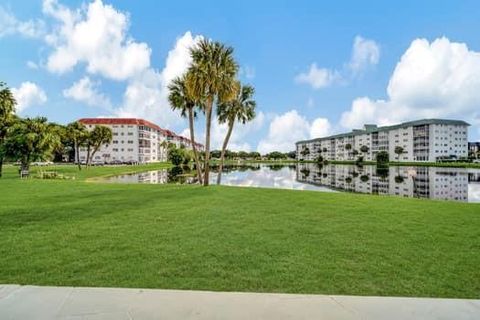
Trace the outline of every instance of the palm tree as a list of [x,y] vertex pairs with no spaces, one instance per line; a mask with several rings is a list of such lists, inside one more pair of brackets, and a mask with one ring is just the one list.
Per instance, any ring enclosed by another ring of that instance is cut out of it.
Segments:
[[190,51],[192,59],[192,63],[187,74],[186,81],[189,92],[189,96],[193,97],[195,101],[202,101],[206,118],[206,133],[205,150],[204,169],[205,169],[203,182],[204,186],[208,186],[209,180],[210,140],[211,132],[212,112],[214,103],[221,104],[234,99],[239,89],[238,84],[235,78],[238,71],[238,66],[233,57],[233,48],[225,46],[219,42],[203,39],[194,47]]
[[[111,143],[113,136],[112,129],[105,126],[97,125],[88,135],[87,155],[87,159],[86,166],[90,165],[91,162],[96,152],[100,149],[101,145]],[[90,151],[92,151],[91,153],[90,155]]]
[[202,171],[197,151],[196,146],[194,131],[194,120],[196,117],[196,113],[194,109],[196,104],[194,99],[189,96],[189,93],[186,87],[186,75],[182,76],[184,77],[179,77],[173,80],[168,87],[169,91],[168,99],[172,109],[180,111],[182,117],[188,117],[189,121],[190,141],[191,139],[192,149],[194,154],[194,158],[197,170],[197,174],[200,185],[203,183],[202,178]]
[[38,118],[28,118],[17,121],[13,126],[6,141],[7,154],[16,160],[20,160],[21,164],[21,174],[28,175],[30,163],[39,160],[45,160],[50,157],[52,152],[60,143],[60,139],[57,133],[43,116]]
[[396,146],[394,150],[394,153],[397,154],[397,161],[399,161],[399,156],[404,153],[404,148],[400,146]]
[[217,109],[218,118],[220,123],[228,123],[228,130],[224,140],[221,153],[219,170],[217,178],[217,184],[220,184],[225,154],[226,149],[234,126],[236,120],[244,124],[254,119],[255,115],[256,102],[252,99],[255,91],[253,87],[249,85],[241,86],[237,96],[235,99],[229,102],[219,105]]
[[67,134],[69,138],[73,141],[74,147],[75,157],[75,161],[78,165],[78,169],[81,170],[81,165],[79,156],[80,152],[80,147],[84,145],[86,138],[87,138],[88,132],[84,124],[80,122],[76,121],[67,125]]
[[4,82],[0,82],[0,178],[2,177],[3,167],[3,162],[5,155],[5,141],[7,134],[14,122],[15,118],[14,116],[16,101],[11,91]]

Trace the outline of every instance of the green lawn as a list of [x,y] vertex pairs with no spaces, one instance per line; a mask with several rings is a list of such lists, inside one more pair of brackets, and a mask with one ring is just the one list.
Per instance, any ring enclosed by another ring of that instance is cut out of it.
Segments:
[[[0,283],[17,283],[24,284],[194,289],[234,291],[280,292],[364,295],[426,296],[439,297],[480,298],[480,204],[471,204],[363,195],[230,187],[216,187],[105,184],[81,181],[88,177],[131,171],[135,167],[93,168],[78,174],[73,166],[57,169],[68,175],[77,175],[77,180],[56,181],[32,179],[21,181],[16,178],[14,167],[6,167],[6,178],[0,180]],[[160,168],[167,165],[151,165],[136,170]]]

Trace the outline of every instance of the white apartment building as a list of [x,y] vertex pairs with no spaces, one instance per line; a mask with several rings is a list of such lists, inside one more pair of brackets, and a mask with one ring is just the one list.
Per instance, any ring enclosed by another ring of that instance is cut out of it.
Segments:
[[[134,162],[143,163],[167,161],[167,147],[165,142],[172,143],[179,147],[183,145],[187,148],[193,147],[189,139],[177,135],[172,131],[164,129],[153,123],[142,119],[130,118],[85,118],[78,121],[85,125],[88,130],[92,130],[95,126],[100,125],[108,127],[112,130],[113,138],[111,143],[102,145],[100,149],[94,156],[91,162],[101,162],[105,163],[118,162]],[[87,156],[87,152],[86,148],[80,148],[79,157],[80,162],[86,161]],[[203,145],[196,144],[198,150],[203,150]]]
[[[363,129],[337,135],[296,142],[297,160],[314,161],[320,156],[329,161],[354,161],[361,157],[366,161],[375,161],[379,151],[388,151],[390,161],[413,162],[417,161],[434,162],[444,158],[452,158],[456,159],[468,157],[468,123],[457,120],[433,119],[425,119],[412,121],[390,126],[365,125]],[[403,153],[399,154],[394,153],[397,147],[403,148]]]

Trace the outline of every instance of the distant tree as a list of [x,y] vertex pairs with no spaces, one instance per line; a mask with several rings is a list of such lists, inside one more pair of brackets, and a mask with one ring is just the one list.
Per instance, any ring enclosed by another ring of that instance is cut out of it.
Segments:
[[354,156],[357,156],[359,154],[358,150],[354,149],[352,153],[353,153]]
[[219,159],[221,154],[221,151],[219,150],[212,150],[210,153],[211,158]]
[[323,148],[322,150],[323,152],[327,152],[328,151],[327,148]]
[[269,159],[277,160],[281,159],[285,159],[286,155],[282,153],[277,151],[274,151],[269,153],[265,156]]
[[346,150],[348,151],[352,149],[352,145],[349,143],[348,142],[345,146],[345,150]]
[[237,153],[235,151],[227,150],[229,149],[225,150],[225,157],[228,159],[235,159],[237,157]]
[[369,176],[367,175],[362,175],[361,177],[360,175],[360,180],[365,183],[366,182],[370,181],[369,180]]
[[250,152],[249,154],[249,158],[253,159],[257,159],[261,158],[261,154],[258,152]]
[[84,146],[88,135],[88,132],[84,124],[77,121],[68,124],[66,129],[68,138],[71,140],[74,146],[75,160],[78,166],[78,169],[81,170],[81,165],[79,156],[80,152],[80,148]]
[[51,130],[60,138],[60,142],[53,151],[53,162],[59,162],[63,161],[64,157],[67,156],[69,157],[71,153],[73,153],[74,148],[68,135],[66,126],[60,124],[54,123],[50,123]]
[[395,176],[395,183],[399,184],[404,182],[404,178],[400,175],[396,175],[398,176]]
[[379,151],[381,152],[378,152],[376,157],[377,165],[384,165],[388,163],[389,161],[389,156],[388,152],[384,151]]
[[300,152],[302,156],[306,156],[310,154],[310,151],[308,147],[304,147],[302,151]]
[[16,119],[14,115],[15,111],[16,101],[11,91],[4,82],[0,82],[0,178],[2,177],[3,167],[3,162],[5,157],[6,151],[5,142],[8,134]]
[[291,151],[287,153],[287,157],[291,159],[295,159],[296,157],[296,153],[295,151]]
[[241,159],[245,159],[249,158],[249,153],[244,151],[239,151],[238,153],[238,157]]
[[384,181],[388,178],[389,174],[389,170],[388,166],[377,166],[376,169],[376,175],[383,181]]
[[300,171],[304,176],[304,178],[308,178],[308,177],[310,174],[310,170],[306,168],[301,169]]
[[7,154],[15,160],[19,160],[21,164],[21,173],[25,172],[28,175],[31,162],[47,160],[52,155],[52,151],[60,144],[60,139],[59,137],[45,118],[39,117],[41,118],[28,118],[17,121],[12,127],[6,142],[6,148]]
[[399,146],[396,146],[394,150],[395,154],[397,154],[397,161],[399,161],[399,159],[400,155],[404,153],[405,152],[403,147]]
[[195,160],[195,157],[193,153],[193,150],[191,150],[184,148],[180,148],[182,159],[182,163],[185,165],[189,165],[192,160]]
[[170,144],[168,150],[168,160],[176,167],[180,166],[183,162],[183,156],[182,151],[173,144]]
[[347,177],[345,180],[345,181],[347,184],[351,184],[353,180],[352,177]]
[[[103,144],[108,144],[112,142],[113,134],[111,128],[105,126],[97,125],[92,131],[88,133],[87,144],[87,159],[86,166],[90,165],[94,156],[98,151]],[[91,155],[90,153],[91,150]]]
[[369,151],[369,147],[364,145],[362,147],[361,145],[360,151],[363,153],[367,153]]
[[324,158],[320,155],[318,157],[317,155],[316,162],[319,163],[323,163],[324,162]]

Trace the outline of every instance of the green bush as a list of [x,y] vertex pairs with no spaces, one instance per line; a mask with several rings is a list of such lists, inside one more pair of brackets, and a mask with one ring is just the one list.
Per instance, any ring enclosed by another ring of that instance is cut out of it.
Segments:
[[377,165],[387,164],[389,161],[389,156],[388,152],[384,151],[380,151],[377,155],[376,157]]

